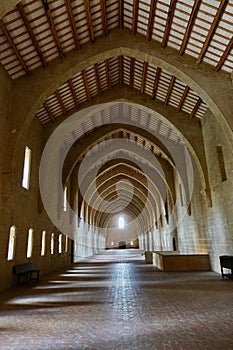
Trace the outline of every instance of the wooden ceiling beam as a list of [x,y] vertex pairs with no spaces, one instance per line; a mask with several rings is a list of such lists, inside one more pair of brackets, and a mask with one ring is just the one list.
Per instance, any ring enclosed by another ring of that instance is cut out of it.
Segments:
[[123,29],[124,25],[124,3],[123,1],[125,0],[119,0],[119,29]]
[[175,11],[177,0],[171,0],[168,12],[166,24],[163,38],[162,43],[163,44],[161,44],[163,48],[166,48],[170,33],[170,31],[172,24],[173,19]]
[[66,7],[70,23],[72,31],[72,33],[75,43],[75,45],[78,50],[80,49],[80,45],[78,36],[77,29],[76,27],[74,18],[72,9],[70,0],[65,0]]
[[82,71],[82,76],[83,80],[86,93],[88,101],[92,100],[91,99],[90,91],[89,88],[88,84],[85,70]]
[[200,96],[194,107],[191,113],[189,118],[192,119],[195,115],[202,102],[202,98],[201,100]]
[[143,71],[142,77],[141,90],[142,95],[145,91],[145,87],[147,75],[148,66],[148,62],[144,62]]
[[154,82],[153,92],[152,95],[152,99],[155,99],[158,87],[160,77],[162,69],[159,67],[157,67],[156,74]]
[[100,79],[98,66],[97,62],[94,66],[95,78],[96,79],[97,91],[98,95],[101,95],[102,94],[100,82]]
[[195,0],[195,2],[193,6],[192,10],[188,23],[184,36],[181,47],[179,51],[179,55],[183,55],[184,53],[189,40],[192,29],[197,16],[197,14],[199,10],[200,5],[202,0]]
[[180,112],[187,96],[190,89],[189,86],[186,86],[181,98],[179,104],[177,108],[177,111]]
[[210,44],[213,36],[217,28],[225,9],[226,5],[228,4],[228,0],[222,0],[220,3],[219,7],[213,21],[206,38],[203,46],[201,50],[198,58],[196,62],[198,63],[196,64],[200,64],[204,58],[206,51],[207,51]]
[[138,10],[139,4],[139,0],[134,0],[133,10],[133,14],[132,29],[132,34],[136,34],[137,30],[138,16]]
[[13,40],[10,35],[4,23],[0,19],[0,28],[3,32],[7,40],[22,66],[27,74],[30,74],[30,72],[26,64],[23,59],[23,58],[17,48],[13,41]]
[[111,79],[110,66],[109,59],[107,59],[105,65],[106,69],[107,81],[108,89],[110,89],[111,91],[112,87]]
[[68,82],[73,98],[73,99],[75,103],[76,108],[77,108],[79,107],[79,103],[77,98],[73,84],[71,79],[69,79]]
[[120,84],[123,84],[123,58],[122,54],[119,58],[119,78]]
[[230,52],[233,47],[233,37],[232,37],[228,44],[219,61],[214,70],[217,72],[218,71],[219,71],[227,58]]
[[31,39],[34,46],[40,59],[43,66],[45,67],[47,66],[47,62],[46,62],[42,52],[37,41],[30,24],[26,14],[23,7],[22,3],[18,3],[17,6],[17,8],[21,16],[25,26]]
[[152,38],[152,36],[153,30],[154,22],[156,7],[157,0],[151,0],[150,9],[150,11],[148,23],[147,35],[147,39],[149,42]]
[[101,0],[101,9],[102,23],[104,36],[108,35],[107,17],[106,2],[106,0]]
[[57,48],[59,55],[61,59],[64,59],[65,56],[64,55],[59,39],[54,22],[52,16],[51,11],[49,7],[48,0],[42,0],[43,2],[44,8],[49,22],[51,31]]
[[57,89],[55,93],[58,101],[63,113],[66,115],[67,113],[65,106],[63,102],[60,94],[58,90]]
[[95,40],[94,35],[94,31],[92,19],[90,4],[90,0],[84,0],[85,10],[86,12],[88,25],[89,35],[91,42],[94,42]]
[[133,88],[134,86],[134,72],[135,62],[135,58],[131,58],[130,65],[130,88]]
[[169,87],[167,93],[167,95],[165,100],[165,104],[166,106],[169,102],[170,97],[176,80],[176,77],[174,76],[172,76],[170,82]]
[[46,111],[48,114],[52,122],[55,123],[55,119],[46,101],[44,103],[44,107],[46,110]]

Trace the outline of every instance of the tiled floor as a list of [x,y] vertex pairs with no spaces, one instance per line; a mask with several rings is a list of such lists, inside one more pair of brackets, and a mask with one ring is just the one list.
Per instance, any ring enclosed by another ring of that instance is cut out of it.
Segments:
[[39,284],[33,284],[29,286],[19,286],[0,294],[1,303],[0,310],[0,350],[7,350],[85,350],[105,350],[149,349],[154,350],[166,349],[205,350],[233,350],[233,281],[228,279],[222,280],[220,275],[212,272],[192,273],[169,273],[161,272],[151,265],[145,265],[143,256],[137,250],[114,250],[83,261],[69,269],[49,276],[43,276]]

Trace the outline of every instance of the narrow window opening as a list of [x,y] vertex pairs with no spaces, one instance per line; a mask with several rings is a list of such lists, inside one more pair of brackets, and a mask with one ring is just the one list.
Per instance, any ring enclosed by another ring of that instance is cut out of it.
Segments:
[[63,210],[66,211],[67,211],[67,187],[66,185],[64,189],[63,200]]
[[62,234],[59,234],[58,241],[58,253],[62,253]]
[[15,247],[16,239],[16,228],[15,226],[11,226],[10,229],[9,236],[8,251],[7,260],[13,260],[14,258]]
[[26,189],[29,189],[30,176],[31,158],[31,152],[30,148],[26,146],[25,149],[24,161],[23,174],[22,183],[22,187]]
[[111,245],[112,246],[114,246],[114,242],[112,240]]
[[41,248],[41,256],[45,256],[46,246],[46,231],[42,231],[42,235]]
[[215,146],[217,147],[218,158],[220,167],[222,181],[226,181],[227,179],[225,165],[223,154],[222,146],[220,145]]
[[124,217],[120,216],[118,220],[118,228],[120,229],[124,229],[125,225],[125,222]]
[[65,252],[68,252],[68,235],[66,235],[65,242]]
[[29,229],[28,233],[28,237],[27,252],[27,258],[30,258],[32,256],[33,244],[33,229]]
[[134,242],[132,241],[130,241],[130,245],[133,246],[134,244]]
[[55,240],[54,233],[52,233],[51,236],[51,242],[50,249],[52,256],[54,254]]

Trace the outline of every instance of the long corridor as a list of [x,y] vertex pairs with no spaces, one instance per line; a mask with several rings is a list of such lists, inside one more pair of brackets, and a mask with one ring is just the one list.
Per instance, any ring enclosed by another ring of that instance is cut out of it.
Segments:
[[0,312],[1,318],[0,350],[7,350],[105,350],[148,349],[152,350],[179,349],[190,350],[199,349],[204,350],[233,349],[233,280],[222,280],[219,274],[212,272],[175,273],[158,271],[153,265],[145,264],[143,256],[139,250],[109,250],[104,253],[82,261],[72,266],[68,269],[48,276],[42,276],[40,282],[25,286],[21,285],[0,294],[1,302]]

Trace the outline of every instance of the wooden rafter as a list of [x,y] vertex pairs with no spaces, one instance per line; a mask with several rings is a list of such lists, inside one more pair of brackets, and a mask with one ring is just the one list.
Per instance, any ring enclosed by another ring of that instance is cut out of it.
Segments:
[[79,38],[78,40],[78,35],[76,27],[74,18],[72,9],[70,0],[65,0],[66,7],[70,23],[72,31],[72,33],[75,43],[76,48],[79,49],[80,49]]
[[61,46],[57,32],[52,16],[51,11],[49,7],[48,1],[46,0],[42,0],[43,2],[44,8],[49,22],[51,31],[60,57],[62,59],[64,58],[64,54]]
[[108,89],[110,89],[111,91],[112,87],[111,79],[110,66],[109,59],[107,59],[106,62],[106,69],[107,81]]
[[63,102],[60,94],[58,90],[57,89],[55,93],[58,101],[63,113],[66,114],[67,114],[67,112],[65,106]]
[[138,12],[139,0],[134,0],[133,13],[132,29],[132,33],[135,34],[136,34],[137,30],[138,14]]
[[179,55],[183,55],[184,53],[189,40],[190,35],[192,31],[193,26],[196,19],[199,8],[202,0],[195,0],[195,2],[193,6],[192,10],[188,23],[184,36],[181,47],[179,51]]
[[134,70],[135,64],[135,58],[131,58],[130,67],[130,87],[133,88],[134,84],[134,74],[135,68]]
[[24,24],[27,29],[29,35],[35,48],[43,66],[46,67],[47,65],[47,64],[44,57],[43,58],[43,54],[41,50],[34,34],[28,19],[23,7],[22,3],[18,3],[17,6],[17,8],[23,20]]
[[122,29],[123,29],[124,15],[124,7],[123,0],[119,0],[119,28]]
[[123,84],[123,58],[122,54],[119,58],[119,80],[120,84]]
[[226,5],[228,4],[228,0],[222,0],[220,3],[219,7],[213,21],[208,33],[207,37],[206,37],[205,41],[198,58],[197,60],[197,64],[199,64],[201,63],[210,44],[213,36],[217,28],[225,9]]
[[13,40],[10,35],[6,27],[2,21],[0,19],[0,27],[2,30],[5,36],[8,41],[8,42],[16,55],[20,63],[24,69],[27,74],[31,73],[30,72],[26,64],[23,59],[23,58],[17,48],[13,41]]
[[95,78],[96,79],[97,91],[98,95],[101,95],[102,94],[100,82],[99,71],[97,62],[94,66]]
[[101,0],[101,9],[102,23],[104,36],[106,36],[108,34],[107,19],[106,3],[106,0]]
[[181,98],[178,106],[177,109],[178,112],[181,110],[187,96],[190,89],[189,86],[186,86]]
[[201,100],[200,96],[194,107],[190,115],[190,119],[192,119],[195,115],[202,102],[202,98]]
[[155,81],[154,79],[154,84],[152,96],[152,99],[155,99],[157,91],[158,86],[161,73],[162,69],[158,67],[157,66]]
[[75,92],[73,84],[71,79],[69,79],[68,82],[73,98],[73,99],[75,103],[76,108],[80,107],[79,106],[79,103]]
[[147,35],[147,39],[149,42],[152,38],[152,36],[153,30],[154,22],[156,7],[157,0],[151,0],[150,9],[149,19],[148,24]]
[[55,119],[46,101],[44,103],[44,107],[46,110],[46,111],[48,114],[50,118],[53,123],[55,122]]
[[172,23],[175,11],[177,0],[171,0],[168,12],[167,19],[166,23],[165,30],[162,42],[162,46],[164,49],[167,45],[168,40]]
[[92,100],[91,99],[91,97],[88,84],[85,70],[82,71],[82,76],[83,80],[86,93],[88,101]]
[[146,79],[147,75],[148,66],[148,62],[144,62],[143,71],[142,77],[141,88],[141,93],[143,94],[145,90]]
[[165,104],[166,106],[169,102],[170,97],[173,89],[173,87],[175,83],[176,77],[174,76],[172,76],[170,82],[169,87],[167,93],[167,95],[165,100]]
[[90,0],[84,0],[86,14],[87,16],[88,27],[90,40],[93,42],[95,41],[94,35],[94,31],[92,19],[90,4]]
[[227,46],[224,52],[215,68],[215,71],[219,71],[227,58],[230,52],[233,47],[233,37],[232,37]]

